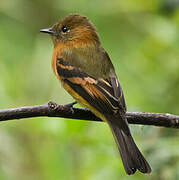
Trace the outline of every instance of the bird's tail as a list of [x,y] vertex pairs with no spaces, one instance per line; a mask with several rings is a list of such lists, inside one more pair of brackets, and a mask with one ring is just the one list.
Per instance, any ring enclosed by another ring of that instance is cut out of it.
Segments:
[[[150,173],[151,171],[151,169],[148,163],[143,156],[136,145],[131,135],[126,119],[125,118],[125,123],[123,119],[123,121],[124,122],[126,127],[125,128],[123,123],[122,127],[120,124],[114,123],[117,121],[114,121],[110,119],[111,120],[107,120],[108,123],[111,129],[117,145],[120,153],[121,157],[125,170],[128,175],[131,175],[135,173],[137,169],[141,172],[144,173]],[[121,119],[117,119],[118,123]]]

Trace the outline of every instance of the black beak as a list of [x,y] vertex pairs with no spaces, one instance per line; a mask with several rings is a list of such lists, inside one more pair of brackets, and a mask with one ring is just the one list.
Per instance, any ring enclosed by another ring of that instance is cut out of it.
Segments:
[[54,31],[50,28],[46,28],[48,29],[41,29],[40,32],[47,33],[53,35],[54,33]]

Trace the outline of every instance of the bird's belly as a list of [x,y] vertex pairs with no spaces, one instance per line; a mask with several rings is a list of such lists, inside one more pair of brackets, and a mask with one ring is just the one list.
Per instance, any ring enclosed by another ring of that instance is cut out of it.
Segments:
[[90,109],[91,112],[104,121],[106,121],[106,119],[103,114],[102,114],[93,107],[82,97],[72,89],[69,85],[62,81],[61,80],[62,85],[67,92],[80,104],[85,107],[89,109]]

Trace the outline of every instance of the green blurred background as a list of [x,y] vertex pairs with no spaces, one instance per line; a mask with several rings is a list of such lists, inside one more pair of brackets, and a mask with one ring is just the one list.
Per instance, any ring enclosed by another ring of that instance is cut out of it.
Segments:
[[[177,0],[152,0],[148,1],[136,0],[127,0],[123,1],[115,0],[98,0],[94,1],[84,0],[73,1],[69,0],[0,0],[0,109],[7,108],[42,104],[52,100],[60,104],[66,104],[74,101],[60,86],[52,71],[50,61],[53,47],[50,37],[39,33],[39,29],[49,27],[61,18],[71,13],[78,13],[88,16],[97,28],[103,45],[109,54],[113,62],[124,92],[129,111],[157,112],[179,114],[179,12]],[[174,129],[161,128],[146,126],[131,126],[132,133],[139,147],[143,152],[153,170],[149,176],[138,173],[130,177],[125,174],[117,149],[110,131],[105,123],[78,121],[59,118],[47,118],[43,117],[17,121],[1,122],[0,127],[0,180],[7,180],[52,180],[101,180],[105,179],[118,180],[138,179],[147,180],[179,180],[179,131]]]

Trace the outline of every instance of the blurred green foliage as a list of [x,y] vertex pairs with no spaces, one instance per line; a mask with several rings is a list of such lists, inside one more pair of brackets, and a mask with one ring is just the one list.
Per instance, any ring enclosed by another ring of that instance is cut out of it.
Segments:
[[[56,0],[52,1],[42,0],[1,0],[0,7],[0,108],[6,108],[39,104],[52,100],[60,104],[67,104],[73,100],[60,86],[51,69],[50,61],[53,46],[49,37],[39,33],[39,29],[49,27],[62,17],[72,13],[79,13],[88,16],[97,28],[103,45],[111,57],[123,88],[129,111],[135,111],[158,112],[179,114],[179,12],[177,0],[152,0],[148,1],[136,0],[114,1],[100,0],[92,1],[82,0],[75,1],[69,0]],[[30,180],[42,179],[47,180],[97,180],[110,179],[115,180],[119,179],[124,180],[131,179],[136,180],[140,179],[145,180],[179,180],[179,134],[178,130],[145,126],[130,126],[138,145],[151,165],[153,171],[149,176],[138,173],[130,177],[125,174],[119,155],[110,131],[106,124],[101,123],[67,120],[56,118],[33,118],[28,120],[1,122],[0,131],[0,180],[17,180],[21,179]]]

